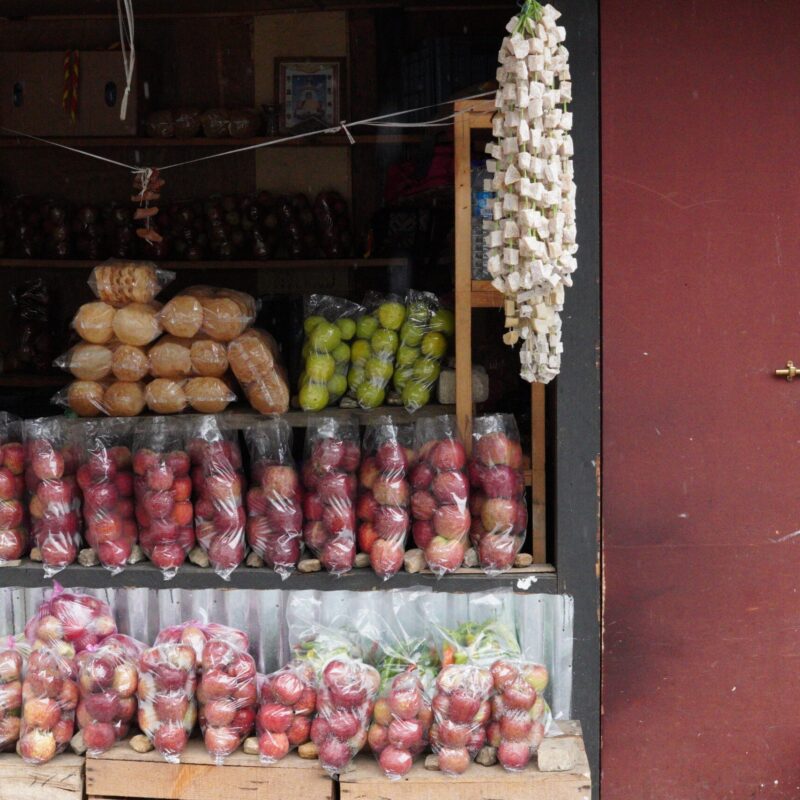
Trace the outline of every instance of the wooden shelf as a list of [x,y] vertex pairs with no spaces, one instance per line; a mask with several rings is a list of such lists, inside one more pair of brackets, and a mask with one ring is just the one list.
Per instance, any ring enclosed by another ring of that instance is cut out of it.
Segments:
[[[307,412],[299,410],[292,410],[280,416],[294,428],[306,428],[310,420],[322,416],[344,419],[353,416],[357,417],[362,426],[383,416],[390,416],[397,424],[410,423],[422,417],[451,414],[455,412],[455,405],[428,404],[412,414],[401,406],[382,406],[372,409],[350,409],[331,407],[319,412]],[[244,429],[252,425],[255,420],[266,418],[262,414],[248,407],[230,408],[224,412],[227,425],[240,429]]]
[[[345,269],[403,267],[408,266],[408,258],[352,258],[348,259],[245,260],[195,261],[156,261],[158,268],[173,270],[276,270],[299,269]],[[0,258],[0,268],[49,269],[90,269],[99,264],[101,260],[61,259],[28,259]]]
[[[133,137],[58,137],[42,136],[52,142],[76,148],[202,148],[233,149],[265,144],[274,142],[273,147],[329,146],[336,147],[352,146],[345,134],[320,134],[290,141],[281,141],[285,136],[256,137],[243,139],[229,138],[216,139],[200,137],[183,139],[179,138]],[[388,133],[384,134],[360,133],[358,127],[352,131],[356,145],[374,145],[408,143],[420,143],[424,135]],[[4,135],[0,137],[0,148],[17,148],[34,149],[52,146],[44,142],[22,136]]]
[[504,298],[502,294],[492,286],[491,282],[486,280],[472,280],[471,285],[471,302],[472,308],[501,308],[503,304]]

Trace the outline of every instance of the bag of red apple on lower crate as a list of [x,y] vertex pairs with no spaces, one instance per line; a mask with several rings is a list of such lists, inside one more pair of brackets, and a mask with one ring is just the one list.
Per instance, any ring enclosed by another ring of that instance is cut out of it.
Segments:
[[8,636],[0,640],[0,752],[14,750],[20,734],[22,711],[22,682],[26,663],[31,649],[21,637]]
[[28,526],[28,515],[25,503],[24,456],[24,447],[22,443],[22,421],[7,412],[0,412],[0,565],[20,559],[27,553],[29,545]]

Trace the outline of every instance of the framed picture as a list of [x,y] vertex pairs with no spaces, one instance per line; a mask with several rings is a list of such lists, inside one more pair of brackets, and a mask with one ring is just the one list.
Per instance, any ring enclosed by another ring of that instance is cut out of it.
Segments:
[[346,115],[345,80],[346,58],[303,58],[281,57],[275,59],[276,95],[280,108],[280,126],[281,132],[321,129],[337,125]]

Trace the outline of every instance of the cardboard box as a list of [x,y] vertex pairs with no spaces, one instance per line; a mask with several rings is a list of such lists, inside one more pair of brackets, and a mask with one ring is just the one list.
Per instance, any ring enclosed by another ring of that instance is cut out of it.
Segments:
[[125,88],[124,67],[121,52],[79,51],[79,73],[78,112],[74,124],[62,105],[64,82],[64,52],[0,52],[0,126],[43,137],[94,136],[135,136],[138,131],[138,96],[137,77],[134,73],[125,121],[119,120],[120,108]]

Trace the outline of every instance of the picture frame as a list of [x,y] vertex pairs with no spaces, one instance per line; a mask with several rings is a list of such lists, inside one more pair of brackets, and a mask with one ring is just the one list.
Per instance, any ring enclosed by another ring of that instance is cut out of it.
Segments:
[[276,57],[275,62],[275,96],[279,105],[279,128],[281,133],[302,132],[337,126],[346,116],[347,108],[346,85],[346,59],[342,57]]

